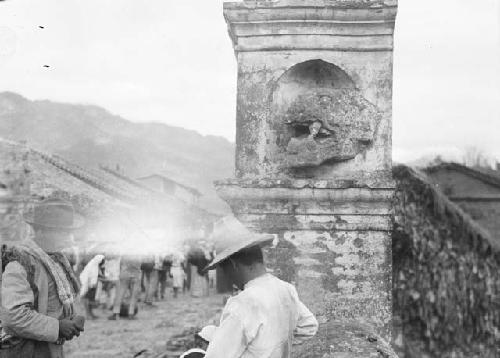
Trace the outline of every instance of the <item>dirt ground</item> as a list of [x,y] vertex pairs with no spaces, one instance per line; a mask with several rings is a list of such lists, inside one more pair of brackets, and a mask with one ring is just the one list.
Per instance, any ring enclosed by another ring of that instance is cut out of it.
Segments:
[[208,324],[217,324],[223,305],[223,295],[212,294],[206,298],[193,298],[187,293],[175,299],[169,296],[163,301],[155,303],[155,307],[149,307],[139,302],[139,312],[135,320],[130,320],[123,318],[118,321],[110,321],[106,318],[112,313],[99,308],[94,311],[100,318],[96,320],[86,322],[85,332],[79,337],[65,344],[66,358],[103,358],[118,357],[131,358],[142,350],[148,350],[149,354],[140,355],[140,357],[147,356],[153,356],[152,352],[160,353],[166,351],[166,343],[172,336],[192,327],[202,327]]

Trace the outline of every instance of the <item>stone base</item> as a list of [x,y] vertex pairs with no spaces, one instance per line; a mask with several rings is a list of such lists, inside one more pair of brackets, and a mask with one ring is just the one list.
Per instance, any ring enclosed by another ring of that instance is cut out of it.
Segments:
[[270,180],[254,182],[232,180],[215,184],[219,195],[228,202],[237,218],[255,231],[278,234],[279,244],[267,252],[268,261],[277,276],[295,284],[303,301],[317,316],[321,322],[336,320],[359,320],[368,324],[387,341],[391,339],[392,298],[391,275],[392,270],[391,239],[392,219],[390,207],[393,190],[390,182],[373,185],[366,183],[348,183],[329,181],[288,181]]

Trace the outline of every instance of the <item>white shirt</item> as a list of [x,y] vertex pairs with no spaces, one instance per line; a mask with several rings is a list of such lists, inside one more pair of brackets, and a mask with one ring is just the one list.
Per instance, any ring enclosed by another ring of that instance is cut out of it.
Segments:
[[290,358],[292,342],[295,337],[312,337],[317,333],[318,323],[314,316],[299,299],[297,292],[294,286],[268,273],[247,283],[242,291],[236,296],[229,299],[222,313],[220,324],[209,344],[205,358]]
[[108,280],[113,281],[117,281],[119,280],[120,272],[120,258],[110,258],[112,259],[107,259],[105,263],[105,276]]

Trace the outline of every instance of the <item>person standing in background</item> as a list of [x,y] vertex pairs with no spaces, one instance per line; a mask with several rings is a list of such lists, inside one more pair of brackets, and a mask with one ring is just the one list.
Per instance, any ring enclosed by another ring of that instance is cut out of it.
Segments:
[[191,270],[189,262],[186,260],[184,260],[181,264],[181,266],[185,274],[185,276],[183,288],[183,294],[187,291],[191,290],[190,289],[190,274]]
[[92,310],[95,305],[97,296],[98,283],[104,279],[104,271],[105,259],[104,255],[97,255],[91,259],[80,274],[80,280],[81,284],[80,295],[83,305],[85,308],[87,319],[96,319],[97,317]]
[[101,297],[101,301],[107,309],[111,309],[113,307],[117,292],[117,287],[119,283],[120,273],[120,264],[121,260],[119,255],[115,253],[111,253],[106,255],[105,267],[104,272],[105,276],[103,281],[102,290],[103,294]]
[[154,299],[158,300],[161,295],[162,291],[159,291],[158,287],[159,283],[163,282],[163,286],[166,285],[167,273],[167,267],[165,266],[164,255],[158,254],[160,253],[155,253],[153,257],[153,265],[152,270],[150,274],[149,285],[146,286],[146,291],[145,304],[149,305],[153,305],[152,301]]
[[157,293],[157,297],[162,300],[165,298],[165,292],[168,278],[171,276],[171,271],[172,263],[167,257],[167,255],[162,255],[160,259],[161,259],[161,265],[158,266],[162,267],[158,270],[158,272],[159,292]]
[[116,296],[113,307],[113,314],[107,319],[114,320],[118,320],[120,315],[121,308],[126,293],[129,292],[130,296],[127,310],[129,319],[134,319],[136,314],[137,300],[140,290],[141,268],[141,262],[139,258],[131,254],[125,254],[121,256],[120,269],[120,276],[117,288]]
[[157,280],[154,279],[153,274],[155,264],[154,259],[155,261],[154,255],[149,255],[145,258],[144,258],[140,265],[141,273],[141,289],[144,293],[144,303],[148,305],[152,305],[152,291],[151,293],[152,285],[152,281],[156,281],[157,284]]
[[[217,275],[216,270],[211,270],[208,272],[209,284],[209,289],[216,289],[217,285]],[[215,255],[213,255],[212,258],[215,257]]]
[[209,296],[208,281],[208,273],[203,271],[210,261],[210,257],[201,249],[197,248],[191,252],[188,259],[190,264],[191,269],[190,274],[190,289],[192,297],[204,297]]
[[177,298],[178,296],[179,291],[183,288],[185,280],[185,273],[182,267],[180,262],[177,260],[173,263],[171,270],[172,279],[173,294],[174,298]]

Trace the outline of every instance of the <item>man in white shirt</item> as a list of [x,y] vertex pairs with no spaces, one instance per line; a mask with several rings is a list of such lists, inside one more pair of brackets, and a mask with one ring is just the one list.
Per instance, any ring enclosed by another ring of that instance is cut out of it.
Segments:
[[207,269],[212,269],[219,265],[229,280],[242,291],[237,295],[229,299],[222,313],[220,324],[210,341],[205,358],[289,358],[291,354],[292,344],[295,338],[309,338],[316,334],[318,327],[318,322],[314,316],[299,299],[297,292],[294,286],[268,273],[264,264],[261,246],[271,242],[273,237],[269,235],[257,235],[250,232],[241,225],[237,233],[233,233],[237,238],[217,255]]

